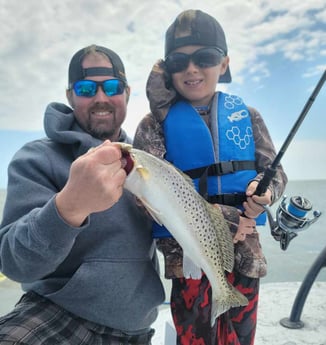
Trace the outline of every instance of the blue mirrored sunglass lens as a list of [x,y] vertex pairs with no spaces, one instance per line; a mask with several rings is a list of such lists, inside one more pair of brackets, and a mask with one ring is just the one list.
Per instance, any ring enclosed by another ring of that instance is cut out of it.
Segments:
[[113,79],[111,80],[107,80],[102,83],[102,86],[104,91],[107,96],[113,96],[115,95],[122,94],[124,90],[124,83],[117,79]]
[[75,92],[77,96],[88,97],[94,97],[97,91],[97,85],[95,82],[86,80],[81,80],[83,81],[77,81],[74,85],[73,87]]
[[124,92],[124,84],[121,80],[115,79],[111,79],[99,82],[91,80],[81,80],[74,83],[73,88],[77,96],[84,97],[94,97],[96,94],[99,86],[101,86],[103,90],[107,96],[113,96],[121,94]]

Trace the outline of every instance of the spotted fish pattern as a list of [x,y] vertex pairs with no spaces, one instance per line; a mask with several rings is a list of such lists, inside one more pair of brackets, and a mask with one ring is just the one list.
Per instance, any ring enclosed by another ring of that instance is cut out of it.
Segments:
[[234,248],[229,227],[220,209],[210,204],[197,193],[190,178],[177,169],[171,164],[144,151],[135,149],[128,145],[120,144],[126,158],[126,150],[133,163],[126,180],[124,187],[140,199],[155,221],[167,228],[183,249],[183,272],[185,277],[200,280],[203,272],[207,275],[212,287],[212,301],[211,322],[213,326],[217,317],[233,307],[248,305],[248,300],[226,280],[225,271],[232,272],[234,261]]

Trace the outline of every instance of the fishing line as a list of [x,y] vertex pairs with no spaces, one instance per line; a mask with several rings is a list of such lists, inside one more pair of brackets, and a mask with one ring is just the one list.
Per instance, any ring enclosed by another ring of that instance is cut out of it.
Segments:
[[[320,211],[313,211],[313,218],[309,219],[306,216],[308,212],[312,210],[312,205],[306,198],[299,196],[295,196],[289,199],[291,200],[286,205],[286,197],[284,197],[276,213],[276,219],[273,218],[270,208],[268,206],[264,206],[268,217],[269,224],[271,229],[271,233],[275,240],[280,241],[280,245],[281,249],[286,250],[291,240],[297,236],[297,232],[306,229],[320,217],[321,213]],[[326,70],[325,70],[314,90],[306,103],[299,117],[295,123],[280,150],[276,156],[270,167],[267,168],[262,179],[259,183],[255,192],[256,195],[261,195],[265,193],[271,181],[276,173],[276,169],[289,145],[312,105],[323,85],[326,79]]]
[[286,139],[277,155],[272,163],[270,167],[265,170],[264,175],[262,179],[257,186],[255,194],[257,195],[261,195],[265,193],[271,181],[276,173],[276,169],[280,162],[284,154],[304,119],[316,98],[324,83],[326,79],[326,69],[323,74],[311,95],[305,105],[300,115],[295,123]]

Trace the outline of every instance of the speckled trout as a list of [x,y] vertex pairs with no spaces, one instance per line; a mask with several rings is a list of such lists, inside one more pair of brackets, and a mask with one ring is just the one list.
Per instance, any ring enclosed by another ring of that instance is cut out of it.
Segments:
[[119,144],[127,163],[125,168],[127,175],[124,187],[137,197],[142,203],[156,222],[166,227],[183,249],[183,273],[186,278],[200,279],[203,271],[208,278],[212,287],[212,305],[211,324],[214,325],[216,318],[231,308],[247,305],[249,301],[227,281],[225,271],[231,272],[234,264],[234,249],[229,227],[222,214],[220,209],[208,203],[196,190],[191,179],[168,162],[158,158],[144,151],[138,150],[127,144]]

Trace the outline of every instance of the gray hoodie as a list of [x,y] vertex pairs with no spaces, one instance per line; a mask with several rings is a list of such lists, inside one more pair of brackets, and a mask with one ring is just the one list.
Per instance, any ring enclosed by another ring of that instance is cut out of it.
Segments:
[[[70,108],[63,104],[52,103],[47,107],[44,119],[44,127],[47,137],[28,143],[15,154],[9,166],[7,195],[0,232],[0,270],[11,279],[22,283],[22,287],[25,291],[32,290],[56,303],[78,316],[100,324],[127,332],[136,332],[148,328],[157,317],[157,307],[164,301],[164,291],[159,277],[155,250],[151,236],[151,222],[135,203],[133,196],[126,191],[118,202],[110,210],[90,215],[82,227],[75,228],[66,223],[57,212],[54,200],[56,193],[61,190],[67,181],[71,163],[90,148],[99,145],[101,141],[84,132],[78,125]],[[118,141],[131,142],[123,130]]]

